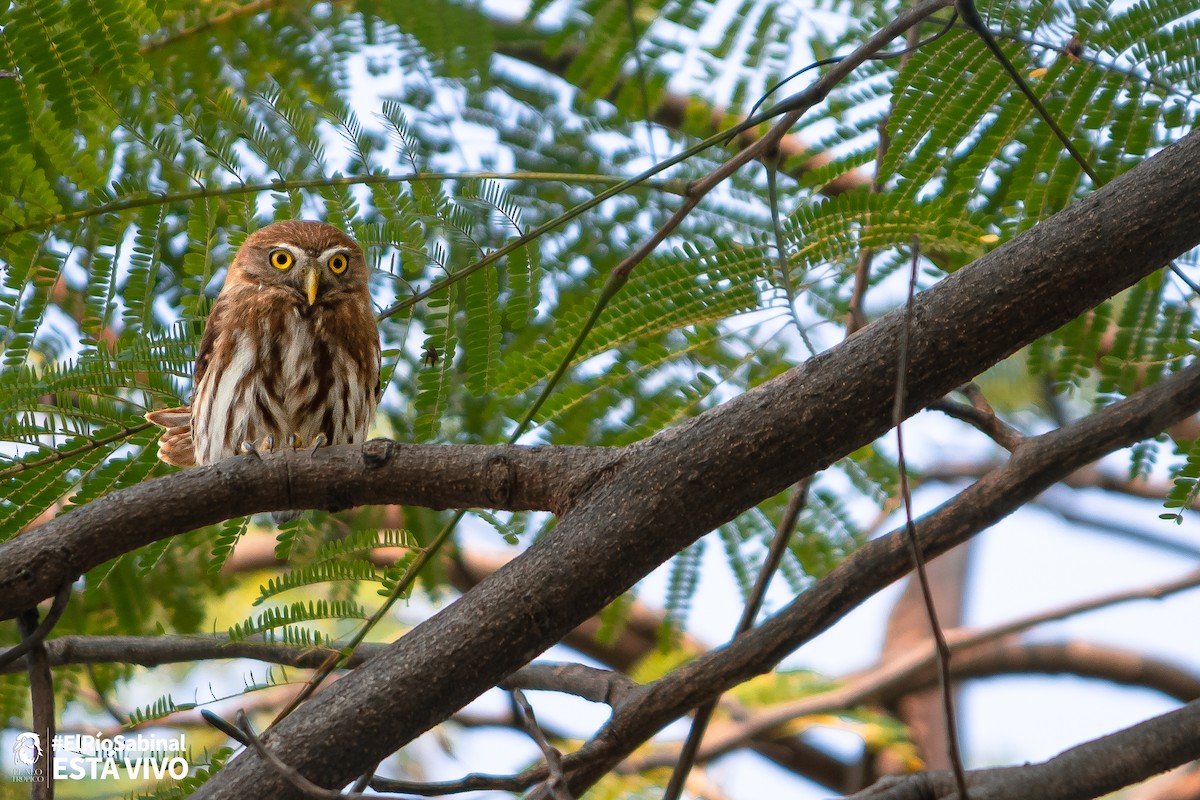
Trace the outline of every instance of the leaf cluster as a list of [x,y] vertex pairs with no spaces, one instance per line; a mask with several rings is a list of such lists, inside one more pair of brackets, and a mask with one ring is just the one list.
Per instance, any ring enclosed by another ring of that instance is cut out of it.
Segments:
[[[810,11],[776,0],[721,4],[692,0],[533,2],[525,20],[492,19],[471,4],[424,0],[401,3],[199,5],[172,0],[20,0],[0,17],[0,327],[0,537],[9,538],[70,507],[165,473],[144,411],[188,402],[194,349],[232,253],[249,232],[274,219],[317,216],[348,229],[365,248],[380,312],[430,289],[424,300],[380,317],[386,387],[376,432],[404,441],[499,442],[512,435],[552,373],[570,363],[522,441],[619,445],[645,438],[802,362],[805,341],[835,344],[850,311],[861,254],[875,254],[868,287],[878,314],[900,300],[893,278],[919,240],[927,285],[1094,189],[971,33],[957,29],[903,59],[869,61],[791,132],[809,151],[783,159],[778,221],[766,199],[766,166],[750,165],[708,197],[636,272],[570,356],[611,270],[669,216],[687,182],[707,174],[730,153],[715,147],[575,218],[570,209],[741,115],[801,61],[846,51],[896,13],[898,3],[817,2]],[[1105,181],[1118,175],[1198,123],[1200,33],[1192,0],[984,3],[980,4],[1007,53]],[[1175,370],[1192,355],[1192,294],[1160,273],[1036,343],[1013,359],[1031,414],[1049,414],[1060,393],[1084,407],[1108,403]],[[404,534],[377,534],[379,514],[367,511],[305,519],[277,533],[290,570],[263,583],[257,603],[294,590],[306,595],[229,623],[230,635],[316,646],[367,615],[357,586],[391,589],[406,562],[380,567],[370,556],[379,547],[422,548],[446,521],[432,511],[409,510]],[[237,589],[235,545],[262,524],[241,518],[129,554],[90,573],[60,632],[194,632],[209,626],[222,596]],[[837,465],[816,484],[781,570],[793,591],[825,573],[865,538],[865,521],[897,495],[895,467],[885,449],[870,447]],[[744,515],[675,560],[668,579],[665,641],[686,624],[706,547],[719,547],[740,589],[747,593],[786,503],[782,496]],[[537,516],[478,517],[512,543],[540,536],[553,524]],[[89,679],[103,693],[129,677],[129,669],[63,670],[62,702]],[[1200,459],[1191,451],[1170,507],[1190,505],[1200,476]],[[10,722],[25,714],[25,697],[0,679],[0,713]],[[1135,453],[1135,470],[1149,469],[1159,447]],[[491,267],[474,266],[503,246],[514,249]],[[1074,33],[1084,45],[1081,58],[1062,50]],[[842,27],[816,26],[817,15],[840,15]],[[616,603],[606,624],[615,631],[626,603]],[[527,233],[553,223],[541,237],[516,245]],[[435,590],[445,577],[433,569],[424,579]]]

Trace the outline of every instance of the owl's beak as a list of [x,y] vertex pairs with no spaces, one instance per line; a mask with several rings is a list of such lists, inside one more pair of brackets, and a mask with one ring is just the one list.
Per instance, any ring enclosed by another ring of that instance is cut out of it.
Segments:
[[310,306],[314,304],[317,296],[318,290],[319,272],[317,266],[310,266],[306,273],[305,280],[307,296]]

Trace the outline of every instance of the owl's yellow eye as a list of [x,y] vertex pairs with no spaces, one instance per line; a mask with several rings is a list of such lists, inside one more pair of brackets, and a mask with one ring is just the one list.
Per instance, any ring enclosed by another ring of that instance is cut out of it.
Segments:
[[336,274],[341,274],[347,269],[349,261],[346,255],[342,253],[336,253],[329,258],[328,263],[331,270]]
[[271,265],[281,270],[286,270],[293,266],[295,259],[293,255],[290,251],[283,249],[274,249],[269,254],[268,259]]

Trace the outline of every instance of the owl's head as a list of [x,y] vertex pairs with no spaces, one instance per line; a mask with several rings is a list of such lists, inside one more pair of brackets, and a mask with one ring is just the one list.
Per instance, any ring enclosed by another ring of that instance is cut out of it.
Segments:
[[296,220],[278,222],[259,229],[247,238],[237,252],[226,280],[226,288],[240,284],[283,287],[296,291],[310,307],[319,301],[368,293],[368,271],[362,250],[355,241],[338,228],[321,222]]

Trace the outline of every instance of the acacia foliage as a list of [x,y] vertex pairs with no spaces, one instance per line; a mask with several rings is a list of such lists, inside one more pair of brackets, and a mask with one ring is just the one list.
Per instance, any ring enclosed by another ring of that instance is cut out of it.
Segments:
[[[714,114],[734,120],[804,59],[846,50],[894,16],[899,4],[854,2],[819,7],[845,20],[838,32],[822,31],[789,3],[649,2],[630,18],[624,0],[534,3],[523,20],[498,19],[456,3],[256,4],[219,8],[169,0],[31,0],[8,8],[0,37],[0,264],[0,330],[5,335],[0,378],[0,532],[11,537],[48,514],[164,473],[142,412],[186,401],[195,346],[227,260],[248,232],[272,218],[321,217],[348,229],[362,243],[375,272],[387,384],[377,431],[402,441],[499,442],[513,435],[556,370],[567,370],[522,440],[607,445],[638,441],[790,367],[839,338],[850,309],[861,253],[874,252],[868,308],[886,309],[913,236],[929,257],[920,281],[924,288],[1094,189],[970,31],[955,29],[907,57],[866,63],[792,132],[828,160],[817,166],[798,153],[780,165],[780,202],[772,211],[762,164],[746,168],[702,203],[643,265],[575,350],[611,269],[671,211],[687,181],[708,173],[728,152],[708,150],[572,219],[562,218],[573,206],[711,132]],[[1057,3],[982,4],[1004,47],[1105,182],[1196,125],[1200,43],[1191,1]],[[1081,408],[1104,405],[1179,368],[1191,351],[1192,295],[1161,272],[1039,341],[1006,365],[990,397],[1052,421],[1063,398]],[[251,523],[238,519],[127,554],[89,573],[61,633],[197,632],[211,627],[213,603],[237,584],[219,570]],[[378,528],[379,516],[367,511],[335,522],[307,517],[280,532],[279,552],[293,561],[280,586],[310,591],[303,604],[284,594],[278,611],[247,610],[229,630],[305,645],[327,637],[324,618],[358,619],[361,586],[386,589],[398,574],[370,563],[366,546],[327,551],[330,525],[354,538]],[[864,505],[884,506],[898,491],[895,463],[872,445],[839,462],[816,481],[781,572],[795,589],[821,576],[861,542]],[[713,537],[745,593],[786,503],[782,497],[743,514]],[[669,581],[667,621],[681,625],[699,582],[699,545],[676,558]],[[551,523],[539,515],[479,516],[511,541],[537,535]],[[429,511],[407,515],[405,541],[429,542],[445,520]],[[1183,463],[1172,508],[1191,504],[1200,468],[1195,454]],[[10,721],[25,714],[26,696],[11,678],[0,711]],[[1171,442],[1137,448],[1132,472],[1144,475]],[[95,669],[102,691],[130,678],[129,666]],[[71,700],[85,673],[67,668],[55,685]],[[681,92],[695,94],[675,119],[664,113]],[[849,187],[831,182],[856,170],[875,175]],[[507,246],[508,255],[479,270],[479,259]],[[715,36],[706,21],[723,14],[730,22]],[[891,143],[882,158],[876,149],[881,125]],[[1078,57],[1065,51],[1074,34],[1083,46]]]

